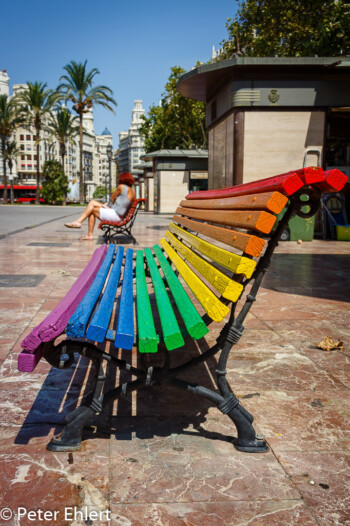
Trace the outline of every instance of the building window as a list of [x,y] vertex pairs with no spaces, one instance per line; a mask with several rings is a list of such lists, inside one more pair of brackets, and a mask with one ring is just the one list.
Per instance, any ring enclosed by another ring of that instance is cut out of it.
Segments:
[[26,135],[26,140],[31,140],[31,136],[30,135]]
[[24,140],[24,136],[22,133],[20,136],[20,140]]

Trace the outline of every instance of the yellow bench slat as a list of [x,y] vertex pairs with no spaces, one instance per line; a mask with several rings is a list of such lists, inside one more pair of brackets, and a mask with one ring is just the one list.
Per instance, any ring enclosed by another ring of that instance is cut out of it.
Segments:
[[160,242],[160,243],[179,272],[182,277],[199,301],[211,319],[217,322],[222,321],[229,312],[229,308],[220,301],[215,295],[187,265],[164,238]]
[[176,250],[181,255],[219,292],[222,296],[231,301],[236,302],[240,296],[243,289],[242,285],[231,279],[215,267],[199,256],[186,246],[170,232],[166,231],[166,238]]
[[171,223],[169,227],[170,231],[180,236],[181,238],[186,240],[191,246],[217,263],[218,263],[229,270],[238,274],[244,274],[247,278],[251,277],[256,266],[256,262],[248,258],[230,252],[224,249],[218,247],[200,238],[181,228],[173,223]]

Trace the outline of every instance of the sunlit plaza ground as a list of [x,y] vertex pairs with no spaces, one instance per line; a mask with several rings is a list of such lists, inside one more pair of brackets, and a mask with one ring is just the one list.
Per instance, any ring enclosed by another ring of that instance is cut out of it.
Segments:
[[[63,371],[52,368],[43,360],[32,374],[17,372],[17,361],[21,341],[55,306],[70,288],[101,241],[97,230],[94,242],[79,241],[84,232],[65,229],[63,223],[77,217],[77,209],[68,207],[0,206],[0,356],[1,360],[0,439],[2,472],[0,508],[9,508],[15,515],[0,524],[33,524],[27,515],[17,522],[17,508],[57,512],[57,520],[45,524],[106,524],[109,511],[112,524],[137,526],[172,525],[343,525],[350,524],[349,418],[350,414],[350,288],[349,284],[350,244],[345,242],[321,241],[280,243],[257,300],[246,321],[242,340],[232,351],[228,364],[228,380],[242,403],[255,417],[255,429],[266,437],[270,448],[269,453],[254,455],[235,451],[232,442],[236,432],[228,418],[204,400],[167,388],[126,396],[108,412],[97,417],[85,434],[82,450],[73,454],[48,452],[45,448],[52,435],[60,432],[66,415],[74,408],[85,391],[90,373],[87,362],[81,361],[78,367]],[[170,217],[140,212],[133,229],[139,249],[154,245],[164,233]],[[216,363],[214,358],[207,367],[202,365],[191,380],[211,388]],[[344,350],[324,352],[315,346],[325,335],[344,342]],[[72,515],[75,505],[77,510],[97,510],[100,515],[91,523],[82,514]],[[213,344],[221,328],[220,323],[211,330],[204,347]],[[135,350],[122,353],[122,358],[137,364],[138,356]],[[190,348],[189,353],[198,353],[202,349]],[[109,383],[118,375],[113,371]]]

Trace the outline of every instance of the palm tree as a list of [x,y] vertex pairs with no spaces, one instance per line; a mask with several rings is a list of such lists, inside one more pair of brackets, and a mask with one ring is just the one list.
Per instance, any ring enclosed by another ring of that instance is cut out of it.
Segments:
[[6,161],[5,157],[6,151],[6,144],[8,139],[15,129],[22,121],[21,117],[19,115],[18,110],[13,100],[9,100],[7,94],[0,94],[0,132],[1,148],[3,163],[4,182],[4,186],[3,203],[7,203],[7,182]]
[[100,72],[97,68],[87,71],[86,67],[87,61],[79,63],[72,61],[63,68],[67,74],[62,75],[60,79],[61,83],[57,89],[63,92],[66,100],[70,100],[73,104],[74,111],[78,114],[79,118],[80,154],[80,172],[79,176],[80,186],[80,203],[84,203],[84,186],[83,163],[83,117],[84,113],[88,113],[91,108],[98,105],[114,112],[112,105],[116,105],[116,101],[112,98],[113,93],[111,89],[105,86],[94,86],[94,77]]
[[17,146],[16,142],[14,141],[10,141],[12,142],[7,142],[6,147],[5,154],[4,156],[9,166],[10,172],[10,188],[11,186],[10,194],[11,204],[15,203],[14,202],[13,181],[12,173],[13,163],[17,158],[17,157],[23,153]]
[[37,82],[32,83],[28,82],[26,87],[20,91],[19,91],[14,100],[21,106],[22,115],[26,118],[27,125],[35,127],[36,137],[37,172],[36,204],[40,204],[40,135],[45,119],[59,98],[59,94],[48,89],[47,88],[47,83]]
[[[79,127],[76,123],[76,119],[69,111],[66,107],[60,107],[50,114],[48,122],[47,130],[56,138],[59,144],[59,149],[63,173],[65,173],[65,158],[67,147],[67,142],[74,146],[75,142],[75,138],[79,132]],[[66,195],[63,196],[63,204],[66,205]]]

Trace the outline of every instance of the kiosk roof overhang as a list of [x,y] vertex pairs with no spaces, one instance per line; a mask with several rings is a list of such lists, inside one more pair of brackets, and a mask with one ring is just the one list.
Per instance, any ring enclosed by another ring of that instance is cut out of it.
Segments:
[[317,79],[337,75],[350,77],[350,57],[237,57],[225,61],[202,65],[187,72],[180,77],[177,86],[179,93],[188,98],[205,102],[211,98],[220,85],[231,80],[236,80],[270,78],[313,78]]

